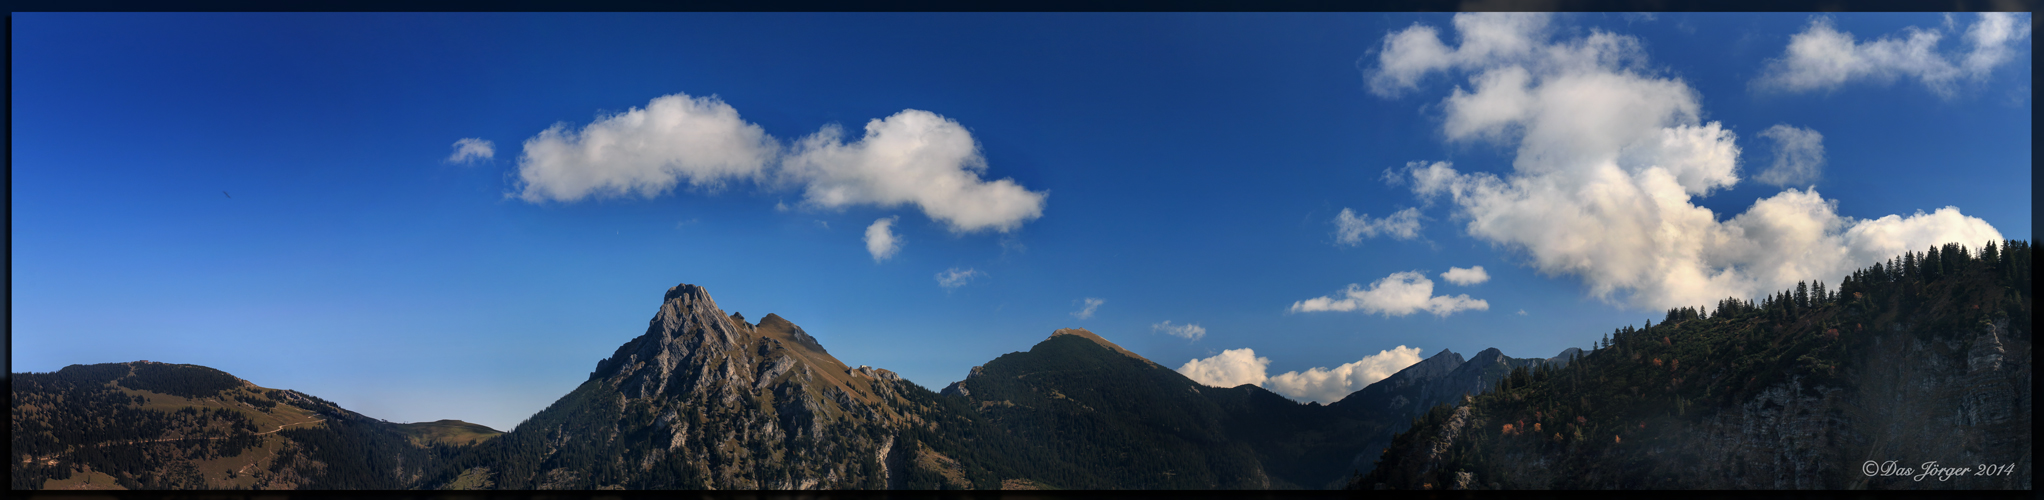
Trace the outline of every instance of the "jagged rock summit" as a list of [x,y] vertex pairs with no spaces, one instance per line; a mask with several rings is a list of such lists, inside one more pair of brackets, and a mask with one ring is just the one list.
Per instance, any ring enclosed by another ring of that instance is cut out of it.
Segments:
[[480,475],[502,488],[684,487],[797,489],[862,487],[893,482],[884,466],[874,471],[868,462],[846,458],[864,456],[883,464],[890,460],[895,433],[923,421],[907,392],[926,391],[888,371],[867,367],[849,368],[798,326],[772,313],[752,324],[740,314],[726,314],[703,287],[685,283],[669,289],[644,332],[601,361],[584,384],[491,446],[543,450],[538,456],[511,454],[513,461],[463,469],[461,476]]

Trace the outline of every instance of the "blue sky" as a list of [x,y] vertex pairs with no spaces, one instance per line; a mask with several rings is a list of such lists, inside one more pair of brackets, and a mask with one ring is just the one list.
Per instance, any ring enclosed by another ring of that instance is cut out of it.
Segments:
[[[787,316],[848,364],[888,368],[935,390],[1001,353],[1024,350],[1060,327],[1082,327],[1209,383],[1255,382],[1298,398],[1327,400],[1442,349],[1542,358],[1701,297],[1761,292],[1800,279],[1836,280],[1878,254],[1950,240],[2032,237],[2030,16],[1603,14],[1509,17],[1385,14],[396,14],[16,14],[13,43],[11,372],[143,359],[210,365],[270,387],[296,388],[393,422],[455,418],[507,429],[580,383],[598,360],[643,331],[664,290],[680,282],[705,286],[726,311]],[[1457,285],[1442,273],[1479,266],[1486,279]],[[462,139],[489,142],[490,156],[457,157]]]

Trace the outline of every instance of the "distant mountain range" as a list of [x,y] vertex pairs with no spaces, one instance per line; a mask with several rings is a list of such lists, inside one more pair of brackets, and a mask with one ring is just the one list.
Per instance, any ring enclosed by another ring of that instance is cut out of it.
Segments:
[[[1875,286],[1860,272],[1835,294],[1797,295],[1761,306],[1730,300],[1715,317],[1677,310],[1662,327],[1630,330],[1592,351],[1570,348],[1551,358],[1512,358],[1489,348],[1467,359],[1447,349],[1328,405],[1302,404],[1255,386],[1207,387],[1083,329],[1060,329],[1028,350],[999,356],[935,393],[887,370],[843,364],[800,327],[773,313],[752,322],[721,310],[702,287],[685,284],[669,289],[645,332],[599,362],[585,382],[508,433],[457,421],[394,425],[295,391],[266,389],[211,368],[148,362],[71,366],[54,373],[13,373],[14,489],[140,488],[613,489],[1132,489],[1679,487],[1911,487],[1891,481],[1850,483],[1851,454],[1866,451],[1990,459],[2019,448],[2023,456],[1994,487],[2029,487],[2029,288],[2027,243],[2011,242],[2006,252],[1965,261],[1947,251],[1938,276]],[[1900,392],[1949,425],[1942,434],[1892,430],[1901,423],[1851,408],[1894,407],[1860,392],[1862,387],[1902,387],[1875,368],[1885,363],[1943,377],[1966,390]],[[1812,472],[1762,468],[1809,461],[1834,460]],[[1696,467],[1692,461],[1729,457],[1751,465]],[[1776,480],[1728,480],[1752,470],[1775,470]],[[1867,451],[1868,435],[1905,438]],[[1961,443],[1952,455],[1924,440]],[[1607,433],[1620,443],[1590,446]]]

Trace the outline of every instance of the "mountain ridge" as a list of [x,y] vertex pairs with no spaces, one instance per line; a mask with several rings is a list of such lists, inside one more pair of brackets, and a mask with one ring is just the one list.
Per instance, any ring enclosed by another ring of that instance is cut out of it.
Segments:
[[[1798,289],[1756,303],[1729,299],[1708,316],[1692,308],[1672,310],[1659,326],[1620,328],[1588,350],[1572,347],[1546,358],[1513,358],[1489,347],[1466,357],[1447,348],[1327,405],[1303,404],[1255,385],[1207,387],[1082,328],[1058,329],[1028,349],[997,356],[936,393],[884,369],[843,364],[797,324],[773,313],[754,323],[720,309],[705,289],[686,283],[668,289],[645,330],[599,361],[584,383],[506,433],[453,420],[393,425],[302,393],[264,388],[213,368],[145,362],[72,366],[50,374],[15,374],[16,488],[123,486],[159,488],[716,489],[992,489],[1011,487],[1080,489],[1481,488],[1754,488],[1925,487],[1899,479],[1858,477],[1845,463],[1877,451],[1995,462],[2009,450],[2029,450],[2031,283],[2028,244],[2011,240],[2002,252],[1954,249],[1857,271],[1835,291]],[[2029,488],[2030,461],[2023,455],[1999,479],[1969,480],[1964,487]],[[257,457],[236,471],[214,464],[220,457]],[[139,443],[147,454],[100,453]]]
[[459,421],[418,424],[395,424],[361,414],[296,390],[266,388],[211,367],[147,361],[68,366],[53,373],[10,373],[13,398],[12,479],[13,489],[46,489],[407,488],[458,447],[495,437],[495,429]]

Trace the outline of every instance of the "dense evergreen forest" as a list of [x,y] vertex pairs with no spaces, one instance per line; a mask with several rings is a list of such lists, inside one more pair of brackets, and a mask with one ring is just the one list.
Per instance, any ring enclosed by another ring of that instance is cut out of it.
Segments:
[[[1868,455],[1911,449],[1954,463],[1970,455],[1987,462],[2019,450],[2022,484],[2028,484],[2030,343],[2034,284],[2030,244],[2006,240],[1971,249],[1953,243],[1906,254],[1851,273],[1834,289],[1811,282],[1753,301],[1726,298],[1709,311],[1688,307],[1670,310],[1661,322],[1619,328],[1596,342],[1596,348],[1562,369],[1515,369],[1494,391],[1477,396],[1466,407],[1437,406],[1398,436],[1373,471],[1351,483],[1356,488],[1674,488],[1923,487],[1912,482],[1864,476],[1858,466]],[[1916,428],[1955,429],[1951,435],[1924,434]],[[2008,487],[2000,482],[1958,487]]]

